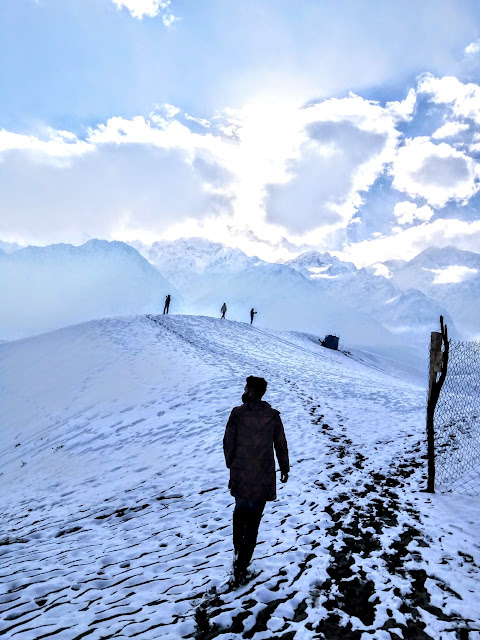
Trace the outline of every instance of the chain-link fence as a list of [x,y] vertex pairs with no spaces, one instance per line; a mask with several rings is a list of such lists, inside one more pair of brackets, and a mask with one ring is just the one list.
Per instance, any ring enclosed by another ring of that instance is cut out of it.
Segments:
[[443,491],[451,491],[469,494],[480,495],[480,342],[464,342],[451,340],[450,344],[447,375],[440,393],[434,416],[435,448],[435,467],[436,489]]

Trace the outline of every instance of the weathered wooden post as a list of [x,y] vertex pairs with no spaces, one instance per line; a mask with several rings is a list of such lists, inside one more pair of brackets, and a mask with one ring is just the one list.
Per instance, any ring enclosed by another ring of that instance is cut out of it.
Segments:
[[[428,469],[427,492],[434,493],[435,483],[435,448],[434,425],[434,418],[435,408],[447,373],[449,349],[448,334],[447,326],[443,324],[443,316],[440,317],[441,332],[431,332],[429,380],[426,423],[427,435],[427,447]],[[437,373],[441,374],[437,381]]]

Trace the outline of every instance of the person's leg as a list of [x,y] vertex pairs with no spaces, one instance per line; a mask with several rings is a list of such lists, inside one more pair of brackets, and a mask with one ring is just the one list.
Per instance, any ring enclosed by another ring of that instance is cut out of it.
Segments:
[[245,535],[246,524],[248,516],[248,501],[244,500],[241,498],[236,498],[236,502],[233,517],[233,540],[234,550],[237,558],[243,546]]
[[243,543],[239,551],[238,560],[239,569],[245,571],[249,564],[253,555],[257,540],[258,531],[263,512],[265,505],[265,501],[248,501],[246,505],[246,519],[244,533]]

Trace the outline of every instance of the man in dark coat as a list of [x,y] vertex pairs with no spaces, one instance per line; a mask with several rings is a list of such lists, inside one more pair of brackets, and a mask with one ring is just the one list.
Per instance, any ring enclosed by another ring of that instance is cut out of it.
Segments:
[[266,501],[276,500],[276,481],[274,449],[279,463],[282,482],[287,482],[289,470],[288,448],[280,413],[262,399],[267,387],[267,382],[262,378],[249,376],[242,396],[243,404],[233,409],[227,424],[223,442],[226,465],[230,470],[230,480],[229,487],[236,502],[233,517],[234,571],[235,579],[240,582],[246,577],[246,571],[252,557],[256,545],[258,530]]
[[254,309],[253,307],[250,312],[251,324],[253,324],[254,317],[257,313]]
[[169,293],[166,297],[165,302],[163,314],[168,314],[169,312],[169,308],[171,300],[171,296]]
[[226,303],[224,302],[220,310],[221,310],[222,315],[221,316],[222,319],[225,319],[225,316],[227,309]]

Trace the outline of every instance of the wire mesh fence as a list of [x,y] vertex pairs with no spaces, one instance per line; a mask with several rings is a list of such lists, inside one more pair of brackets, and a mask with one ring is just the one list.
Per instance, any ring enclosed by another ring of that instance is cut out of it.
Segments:
[[434,416],[435,446],[435,468],[436,488],[441,491],[449,491],[474,495],[480,495],[480,342],[452,341],[450,343],[447,375],[440,393]]

